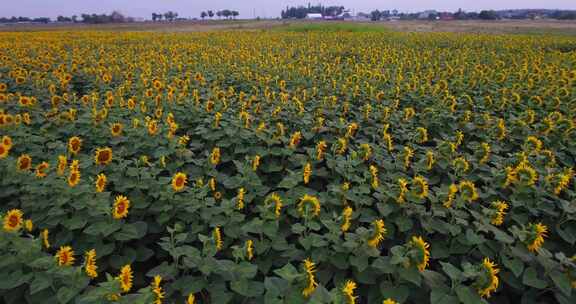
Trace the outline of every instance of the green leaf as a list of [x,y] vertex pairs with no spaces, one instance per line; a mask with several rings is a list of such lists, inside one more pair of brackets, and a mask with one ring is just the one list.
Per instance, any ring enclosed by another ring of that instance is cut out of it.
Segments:
[[123,224],[122,229],[114,234],[115,239],[121,241],[125,241],[135,239],[140,239],[146,235],[147,228],[147,224],[144,222],[138,222],[131,224]]
[[275,270],[274,269],[274,273],[290,283],[302,276],[292,264],[289,263],[279,269]]
[[549,276],[561,292],[567,296],[571,296],[572,288],[571,281],[567,274],[557,271],[553,271]]
[[440,262],[441,265],[443,270],[452,280],[459,281],[462,279],[462,271],[457,268],[451,264],[449,263]]
[[418,286],[421,286],[422,277],[421,277],[420,273],[416,267],[410,267],[400,271],[399,270],[399,274],[401,278],[405,280],[413,283]]
[[37,273],[34,278],[30,285],[30,294],[34,294],[47,288],[52,284],[52,278],[48,275],[44,273]]
[[445,277],[441,274],[437,272],[429,270],[424,270],[421,274],[424,278],[425,283],[433,289],[436,288],[445,287],[444,281],[445,282],[446,281]]
[[483,303],[483,302],[479,295],[471,288],[467,286],[459,286],[456,288],[456,292],[459,300],[464,304],[478,304]]
[[230,285],[231,289],[241,295],[247,297],[257,297],[263,294],[264,290],[263,284],[259,282],[251,281],[241,279],[243,280],[236,280],[231,282]]
[[433,289],[430,296],[430,303],[433,304],[456,304],[460,303],[458,297],[448,294],[441,290],[437,290]]
[[515,276],[518,277],[521,275],[524,269],[524,264],[520,259],[503,257],[502,260],[503,265],[510,269]]
[[62,304],[66,304],[67,303],[79,293],[79,290],[64,286],[59,289],[57,293],[57,297],[58,301]]
[[538,289],[542,289],[546,287],[547,286],[547,282],[542,280],[538,278],[537,272],[534,268],[530,267],[525,270],[522,282],[524,284]]

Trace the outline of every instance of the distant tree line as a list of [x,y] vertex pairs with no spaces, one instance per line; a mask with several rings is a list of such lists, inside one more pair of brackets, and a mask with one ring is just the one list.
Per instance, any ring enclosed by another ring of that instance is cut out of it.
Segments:
[[5,17],[0,17],[0,23],[13,23],[26,22],[43,23],[47,23],[51,22],[51,19],[47,17],[43,17],[33,18],[18,16],[20,17],[17,17],[13,16],[9,18]]
[[320,5],[313,6],[309,4],[307,6],[289,7],[287,6],[285,10],[282,10],[281,15],[282,19],[301,19],[305,18],[309,14],[322,14],[322,16],[330,16],[332,17],[337,16],[343,13],[346,7],[342,6],[326,6]]
[[[399,13],[395,10],[373,10],[368,16],[373,21],[377,21],[393,17],[403,20],[425,19],[432,20],[488,20],[511,19],[532,19],[543,18],[563,20],[576,20],[576,11],[560,10],[521,9],[496,11],[497,10],[483,10],[479,12],[466,12],[460,9],[455,12],[446,12],[428,11],[413,13]],[[358,15],[366,15],[361,13]]]
[[168,12],[162,13],[152,13],[152,21],[163,21],[161,20],[169,21],[173,21],[177,19],[178,18],[178,14],[177,12],[169,11]]
[[204,20],[207,16],[211,19],[215,16],[216,16],[220,19],[223,17],[227,19],[233,18],[234,20],[238,15],[239,17],[239,12],[234,10],[223,9],[225,10],[220,10],[215,13],[211,10],[201,12],[200,17]]

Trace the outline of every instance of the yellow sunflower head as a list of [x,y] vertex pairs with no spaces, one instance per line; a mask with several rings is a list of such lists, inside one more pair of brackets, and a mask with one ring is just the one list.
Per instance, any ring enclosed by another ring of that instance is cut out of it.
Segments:
[[49,163],[45,162],[43,162],[36,166],[36,176],[40,178],[43,178],[47,176],[47,172],[46,172],[49,168],[50,167]]
[[12,209],[7,212],[4,217],[3,223],[3,227],[5,231],[10,232],[18,231],[22,226],[23,222],[23,213],[21,210],[17,209]]
[[69,186],[71,187],[75,187],[80,181],[81,176],[80,171],[76,170],[71,170],[67,180]]
[[97,175],[97,178],[95,183],[96,191],[100,193],[103,192],[106,186],[107,182],[107,178],[105,174],[101,173]]
[[121,135],[122,134],[123,126],[121,123],[115,123],[110,126],[110,131],[112,135],[112,136],[116,137]]
[[27,154],[22,154],[17,160],[17,170],[20,171],[27,171],[31,169],[32,165],[32,161],[31,157]]
[[112,160],[112,149],[108,147],[104,147],[106,148],[97,148],[96,152],[95,153],[95,163],[98,165],[108,165]]
[[130,200],[126,197],[122,195],[118,195],[115,199],[113,207],[113,216],[115,219],[119,219],[126,218],[128,214],[128,212],[130,205]]
[[73,137],[71,137],[68,142],[68,150],[72,155],[76,155],[80,151],[82,143],[82,141],[79,137],[75,136]]
[[182,191],[185,187],[187,183],[187,175],[184,173],[179,172],[175,174],[172,179],[172,187],[174,191],[178,192]]
[[63,246],[57,251],[56,256],[55,256],[59,267],[60,266],[69,266],[73,265],[74,261],[75,261],[74,252],[70,246]]

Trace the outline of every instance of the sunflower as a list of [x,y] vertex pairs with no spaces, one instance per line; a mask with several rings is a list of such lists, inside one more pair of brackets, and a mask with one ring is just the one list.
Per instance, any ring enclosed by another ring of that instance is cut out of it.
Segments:
[[313,262],[309,259],[305,259],[304,262],[304,268],[306,275],[306,286],[303,290],[302,293],[304,297],[308,298],[316,289],[318,285],[315,278],[316,266],[314,262]]
[[383,304],[399,304],[399,303],[395,301],[390,298],[385,299],[382,303]]
[[260,162],[261,158],[259,155],[255,155],[252,161],[252,169],[253,171],[257,171],[258,167],[260,166]]
[[345,207],[342,213],[342,220],[341,231],[343,232],[347,232],[349,229],[351,225],[351,220],[353,212],[353,210],[351,207],[347,206],[348,207]]
[[290,139],[289,146],[289,148],[294,149],[298,146],[301,140],[302,136],[300,131],[294,132]]
[[152,292],[154,293],[155,297],[154,304],[162,304],[162,301],[165,297],[165,293],[160,285],[161,285],[161,283],[162,279],[160,275],[156,275],[155,277],[154,275],[154,281],[152,285]]
[[494,214],[491,219],[491,224],[498,226],[502,225],[506,211],[509,207],[508,204],[502,201],[496,201],[491,203],[491,206],[494,211]]
[[326,141],[319,141],[316,146],[316,160],[320,161],[321,160],[324,158],[324,155],[327,148],[328,147]]
[[354,295],[354,291],[357,287],[356,283],[353,281],[350,280],[346,281],[342,289],[343,294],[347,304],[355,304],[358,297]]
[[178,192],[182,191],[185,187],[187,183],[187,175],[184,173],[179,172],[175,174],[172,179],[172,189],[177,192]]
[[223,249],[223,243],[222,238],[221,231],[219,226],[216,226],[213,231],[213,240],[216,247],[216,250],[219,251]]
[[266,206],[269,206],[272,201],[274,204],[274,213],[277,219],[278,217],[279,219],[281,212],[281,211],[283,204],[280,196],[276,193],[272,193],[271,195],[266,198],[265,203]]
[[50,248],[49,236],[49,232],[48,229],[44,229],[41,234],[42,236],[42,241],[45,248],[48,249]]
[[187,135],[182,135],[184,136],[180,136],[180,138],[178,140],[178,144],[181,146],[185,147],[188,143],[190,141],[190,137]]
[[396,200],[399,204],[405,203],[406,201],[405,195],[409,192],[408,187],[407,188],[408,183],[404,178],[400,178],[399,180],[398,178],[399,191],[400,189],[398,196]]
[[387,231],[384,221],[381,219],[379,219],[372,222],[372,224],[373,230],[372,235],[368,240],[367,244],[371,247],[375,248],[379,246],[379,245],[384,239],[385,234],[386,235]]
[[190,293],[187,298],[186,300],[186,304],[196,304],[195,298],[194,294]]
[[499,279],[497,275],[499,273],[499,269],[495,266],[498,266],[488,258],[484,258],[481,266],[481,270],[482,274],[476,282],[477,290],[479,295],[484,298],[489,298],[491,295],[491,293],[497,290],[499,283]]
[[31,232],[33,229],[34,225],[32,221],[33,220],[28,219],[24,221],[24,226],[28,232]]
[[565,169],[563,173],[557,175],[557,183],[555,187],[554,188],[554,192],[556,195],[560,195],[563,190],[567,189],[573,176],[574,176],[574,173],[572,168],[567,168],[569,169]]
[[101,173],[97,175],[96,183],[95,181],[96,192],[100,193],[103,192],[106,186],[107,182],[107,178],[105,174]]
[[127,197],[122,195],[118,195],[115,199],[113,206],[112,214],[114,219],[120,219],[125,218],[128,216],[128,212],[130,207],[130,201]]
[[17,231],[22,227],[23,221],[23,213],[21,210],[17,209],[12,209],[7,212],[4,217],[3,222],[3,229],[8,232],[12,232]]
[[373,189],[377,189],[379,186],[379,182],[378,169],[376,166],[372,165],[370,165],[369,169],[371,176],[371,185]]
[[485,163],[489,160],[491,152],[491,148],[489,144],[485,142],[481,144],[482,152],[482,156],[480,160],[479,161],[480,164],[484,164]]
[[75,155],[80,151],[82,143],[82,141],[79,137],[75,136],[73,137],[71,137],[68,142],[68,150],[70,154]]
[[300,200],[298,204],[298,211],[300,212],[301,216],[305,216],[307,215],[309,210],[308,206],[310,205],[312,208],[312,216],[316,217],[319,216],[321,210],[321,206],[319,200],[314,196],[310,196],[312,195],[305,194]]
[[220,162],[220,156],[221,156],[220,152],[220,148],[216,147],[214,147],[210,155],[210,163],[215,166],[219,164]]
[[9,154],[10,149],[2,143],[1,145],[0,143],[0,159],[2,159],[6,158]]
[[372,149],[368,143],[365,143],[360,145],[360,148],[362,152],[362,157],[364,161],[368,161],[370,158],[372,154]]
[[457,185],[453,184],[451,184],[448,189],[448,192],[446,200],[443,204],[444,207],[449,208],[451,207],[456,197],[456,195],[458,191],[459,190]]
[[112,160],[113,155],[112,154],[112,149],[108,147],[104,147],[106,148],[97,148],[95,154],[95,163],[98,165],[108,165]]
[[58,158],[57,173],[60,177],[61,176],[65,174],[65,171],[68,165],[68,161],[66,156],[64,155],[59,155]]
[[347,149],[348,142],[346,138],[338,138],[338,141],[336,151],[337,154],[341,155],[345,153]]
[[470,203],[478,199],[478,194],[475,187],[474,183],[470,181],[461,181],[459,185],[459,192],[461,192],[464,199]]
[[79,169],[79,160],[72,160],[70,164],[70,167],[69,167],[71,171],[78,171]]
[[130,265],[126,265],[121,268],[120,275],[116,278],[120,281],[121,288],[124,293],[125,293],[129,292],[133,285],[133,275],[132,270]]
[[420,144],[422,144],[428,141],[428,133],[427,129],[422,127],[418,127],[417,130],[418,134],[417,138],[417,142]]
[[252,260],[254,256],[254,252],[253,241],[249,239],[245,243],[246,256],[248,260]]
[[67,180],[69,186],[71,187],[75,187],[80,181],[81,175],[79,170],[71,170]]
[[244,207],[244,202],[245,190],[244,188],[240,188],[238,191],[236,199],[236,206],[237,210],[242,210]]
[[148,133],[149,135],[154,136],[158,133],[158,122],[155,120],[149,120],[147,123],[147,127]]
[[454,160],[452,164],[456,172],[466,173],[469,169],[469,164],[467,160],[463,157],[459,157],[455,159]]
[[435,159],[434,152],[430,150],[429,149],[426,153],[426,158],[427,170],[432,170],[433,167],[435,163]]
[[408,246],[414,250],[412,257],[415,262],[417,267],[420,272],[424,271],[429,264],[430,257],[430,253],[429,248],[431,246],[420,237],[413,236]]
[[404,164],[404,169],[407,170],[409,169],[412,157],[414,156],[414,150],[407,146],[405,147],[404,148],[404,152],[403,156]]
[[7,149],[10,150],[13,146],[13,142],[11,137],[9,136],[4,136],[3,135],[2,140],[1,144]]
[[306,186],[309,183],[310,177],[312,173],[312,167],[310,162],[309,162],[304,166],[303,173],[303,181]]
[[31,169],[32,165],[32,161],[31,157],[27,154],[22,154],[17,160],[17,170],[20,171],[27,171]]
[[42,178],[46,177],[47,176],[47,172],[46,172],[49,168],[50,167],[49,163],[45,162],[43,162],[36,166],[35,173],[37,177]]
[[548,236],[548,227],[539,222],[535,224],[529,224],[528,229],[529,237],[527,241],[527,247],[530,252],[534,252],[541,248],[544,243],[544,239]]
[[117,137],[121,135],[122,134],[123,126],[121,123],[115,123],[110,125],[110,131],[113,137]]
[[62,246],[57,252],[55,257],[59,266],[72,266],[75,260],[74,253],[74,252],[70,246]]
[[418,190],[416,191],[415,192],[416,196],[420,198],[421,199],[425,199],[428,195],[429,188],[428,183],[424,177],[420,176],[416,176],[413,181],[414,185],[414,188]]
[[84,267],[85,273],[86,273],[88,277],[93,278],[91,279],[98,277],[96,261],[96,251],[97,250],[93,249],[88,251],[85,254]]
[[535,169],[526,161],[522,161],[514,170],[517,177],[517,181],[521,184],[523,185],[530,186],[534,185],[538,178],[538,175]]

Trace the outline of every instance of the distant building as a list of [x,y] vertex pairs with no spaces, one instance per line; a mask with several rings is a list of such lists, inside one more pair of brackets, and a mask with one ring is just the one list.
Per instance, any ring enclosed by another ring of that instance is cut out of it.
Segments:
[[446,21],[455,20],[455,17],[453,13],[447,12],[442,12],[444,13],[440,13],[439,16],[440,20]]
[[318,13],[309,13],[306,15],[306,19],[316,20],[320,20],[323,19],[323,15]]
[[419,13],[417,18],[420,19],[430,19],[432,15],[433,16],[437,14],[438,13],[434,10],[429,10]]

